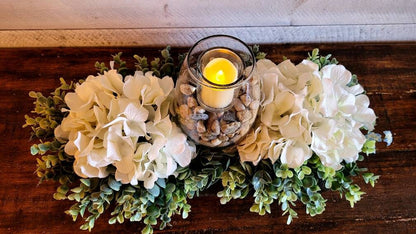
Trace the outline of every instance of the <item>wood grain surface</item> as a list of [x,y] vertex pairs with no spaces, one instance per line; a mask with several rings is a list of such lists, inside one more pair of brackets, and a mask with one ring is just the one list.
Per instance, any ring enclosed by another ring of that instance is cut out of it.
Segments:
[[[186,220],[174,216],[172,226],[160,232],[211,233],[215,232],[264,233],[296,232],[327,233],[414,233],[416,229],[416,118],[416,43],[396,43],[394,44],[343,44],[269,45],[261,47],[274,62],[281,62],[283,55],[288,57],[294,62],[300,62],[314,47],[319,47],[322,54],[332,53],[346,68],[356,74],[370,97],[371,105],[378,117],[376,131],[391,130],[394,135],[394,143],[389,147],[379,143],[378,153],[359,164],[382,176],[374,188],[360,182],[359,184],[366,193],[353,210],[347,201],[340,199],[339,194],[328,191],[323,196],[328,199],[325,213],[312,218],[305,213],[303,205],[299,203],[296,208],[300,217],[288,226],[277,204],[272,205],[272,214],[261,216],[248,212],[253,198],[233,201],[226,205],[220,205],[219,200],[216,196],[217,187],[212,188],[197,198],[190,200],[192,211]],[[157,55],[159,48],[113,48],[46,48],[0,49],[0,200],[0,233],[74,233],[79,232],[80,221],[73,223],[71,217],[63,213],[72,203],[68,201],[56,201],[51,197],[57,184],[49,182],[38,185],[38,179],[34,173],[36,166],[35,157],[30,154],[29,148],[33,142],[28,141],[29,129],[21,129],[24,122],[24,115],[32,109],[32,99],[28,97],[28,92],[34,90],[49,94],[59,83],[59,77],[64,77],[67,81],[80,79],[95,73],[94,65],[95,61],[111,61],[110,55],[123,50],[125,59],[134,54],[145,55]],[[108,225],[108,213],[97,221],[92,233],[139,233],[143,225],[138,223],[129,223]],[[175,52],[182,52],[186,49],[174,49]]]

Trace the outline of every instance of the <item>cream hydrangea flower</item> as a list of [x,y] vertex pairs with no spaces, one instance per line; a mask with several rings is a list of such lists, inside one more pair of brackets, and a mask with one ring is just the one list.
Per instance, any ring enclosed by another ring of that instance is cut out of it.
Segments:
[[75,92],[66,94],[65,100],[69,109],[69,114],[55,130],[55,134],[58,139],[68,140],[65,149],[65,153],[75,156],[74,170],[80,177],[96,177],[103,178],[110,174],[109,165],[115,168],[115,178],[123,183],[138,184],[139,181],[143,181],[146,188],[152,188],[157,178],[166,178],[174,173],[178,164],[183,167],[187,166],[195,155],[196,150],[194,144],[187,141],[186,137],[175,124],[170,121],[168,113],[173,87],[173,82],[170,77],[158,78],[154,76],[149,72],[145,74],[139,72],[124,78],[115,70],[111,70],[101,75],[88,77],[83,83],[76,86]]
[[255,130],[251,131],[243,141],[237,147],[242,161],[250,161],[257,164],[260,159],[269,158],[273,163],[280,158],[281,162],[293,168],[300,166],[303,162],[311,157],[312,153],[309,147],[311,143],[311,124],[308,116],[308,112],[304,107],[304,103],[308,95],[308,85],[313,80],[317,80],[316,76],[318,68],[316,64],[306,60],[296,66],[288,60],[286,60],[277,66],[269,60],[263,60],[257,61],[257,69],[254,75],[259,76],[262,83],[263,95],[261,106],[259,113],[261,121],[256,124]]
[[261,124],[254,130],[252,129],[242,141],[237,146],[240,158],[241,161],[246,162],[253,162],[254,165],[257,165],[259,161],[267,157],[268,155],[269,147],[274,137],[269,135],[275,133],[269,130],[265,124]]

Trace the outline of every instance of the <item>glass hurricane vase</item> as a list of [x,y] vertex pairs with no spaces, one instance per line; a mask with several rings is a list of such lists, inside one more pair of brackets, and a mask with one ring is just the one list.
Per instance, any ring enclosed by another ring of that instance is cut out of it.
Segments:
[[[260,82],[253,74],[255,67],[255,58],[251,49],[242,41],[234,37],[223,35],[215,35],[200,40],[190,49],[183,63],[176,83],[175,94],[175,103],[174,107],[179,124],[183,130],[195,143],[210,147],[225,147],[237,143],[249,130],[257,116],[260,100]],[[215,73],[217,77],[206,77],[209,69],[217,69],[222,70]],[[215,80],[215,78],[219,80],[227,76],[232,76],[229,84]],[[227,74],[227,69],[232,71]]]

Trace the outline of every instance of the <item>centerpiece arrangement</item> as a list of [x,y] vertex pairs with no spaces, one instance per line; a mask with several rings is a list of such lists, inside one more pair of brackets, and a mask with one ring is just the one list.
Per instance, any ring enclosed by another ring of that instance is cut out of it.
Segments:
[[[291,207],[297,202],[304,203],[307,213],[312,216],[323,213],[326,201],[321,192],[325,190],[337,191],[349,201],[352,207],[361,199],[362,191],[351,179],[360,177],[373,186],[379,177],[356,164],[375,151],[375,142],[383,140],[381,135],[373,132],[376,116],[362,87],[355,76],[330,56],[319,56],[317,48],[304,60],[296,65],[287,59],[278,64],[266,59],[258,46],[249,47],[237,38],[223,35],[217,35],[199,40],[186,55],[180,55],[177,61],[171,57],[170,46],[160,52],[162,57],[149,62],[146,57],[135,56],[135,72],[121,58],[121,53],[114,55],[109,67],[104,63],[95,63],[99,74],[68,84],[61,78],[61,85],[47,97],[38,92],[30,92],[30,96],[36,99],[32,116],[26,115],[26,125],[32,128],[32,137],[41,141],[31,147],[31,153],[37,156],[37,173],[41,181],[54,180],[61,184],[53,195],[56,200],[70,199],[75,204],[66,211],[75,220],[79,217],[85,219],[82,230],[91,230],[96,220],[108,209],[112,209],[109,223],[141,221],[146,225],[142,232],[149,234],[158,223],[160,229],[166,228],[174,214],[181,214],[185,219],[191,210],[187,201],[220,180],[224,189],[217,194],[223,205],[232,199],[255,198],[250,211],[263,215],[270,212],[275,200],[288,217],[288,224],[298,215]],[[384,141],[391,144],[392,134],[386,130]]]

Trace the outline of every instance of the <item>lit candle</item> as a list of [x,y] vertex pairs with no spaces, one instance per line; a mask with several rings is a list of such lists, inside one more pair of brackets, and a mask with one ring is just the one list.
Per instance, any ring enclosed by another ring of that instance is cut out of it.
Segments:
[[[223,58],[215,58],[208,62],[208,63],[203,70],[203,74],[206,79],[213,83],[217,85],[227,85],[232,83],[236,81],[238,77],[238,72],[236,66],[232,62],[227,59]],[[206,87],[202,86],[200,96],[205,105],[214,108],[224,108],[231,104],[234,96],[234,89],[218,89]]]

